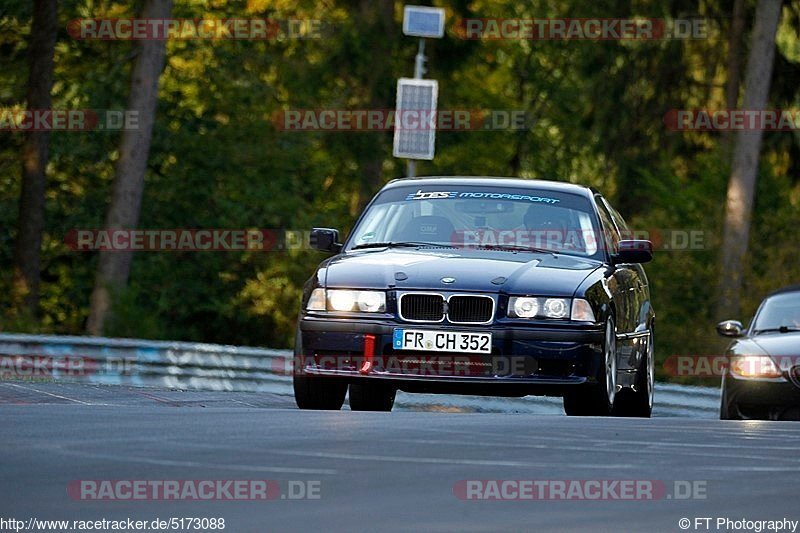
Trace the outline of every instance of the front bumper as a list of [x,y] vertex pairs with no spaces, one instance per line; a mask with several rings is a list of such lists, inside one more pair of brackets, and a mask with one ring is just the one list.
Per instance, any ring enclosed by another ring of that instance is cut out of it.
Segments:
[[743,419],[800,420],[800,388],[787,379],[779,378],[768,380],[743,379],[726,373],[724,377],[723,387],[726,400],[730,409],[735,411]]
[[[561,394],[564,389],[593,381],[599,370],[603,355],[604,331],[599,327],[546,327],[538,326],[524,327],[496,324],[489,326],[472,326],[437,324],[410,324],[389,320],[358,320],[305,316],[300,321],[295,363],[306,375],[338,377],[347,380],[376,379],[393,381],[403,391],[522,395],[527,394]],[[395,328],[429,329],[439,331],[492,332],[492,354],[481,354],[393,350],[393,333]]]

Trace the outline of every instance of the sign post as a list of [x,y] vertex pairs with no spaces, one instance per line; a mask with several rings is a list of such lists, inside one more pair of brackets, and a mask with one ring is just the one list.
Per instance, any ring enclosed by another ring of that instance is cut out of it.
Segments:
[[432,160],[434,156],[438,89],[438,81],[422,79],[426,71],[425,38],[441,38],[444,34],[444,23],[445,13],[444,9],[421,6],[404,6],[403,34],[419,37],[418,51],[415,58],[414,78],[399,78],[397,86],[397,96],[395,112],[395,125],[393,145],[393,156],[407,159],[407,174],[410,178],[416,175],[416,160]]

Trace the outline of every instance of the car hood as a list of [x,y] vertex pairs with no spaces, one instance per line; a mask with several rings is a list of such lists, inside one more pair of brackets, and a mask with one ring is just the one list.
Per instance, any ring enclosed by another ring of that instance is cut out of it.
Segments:
[[[431,289],[455,292],[462,291],[498,292],[560,296],[571,296],[585,278],[602,266],[600,262],[562,255],[531,253],[515,253],[499,251],[425,250],[382,249],[362,252],[352,252],[333,257],[324,266],[326,271],[323,278],[328,288],[423,289]],[[442,278],[454,278],[451,283],[442,282]]]
[[750,342],[760,348],[764,353],[775,356],[800,356],[800,333],[779,333],[761,334],[754,337],[750,338]]

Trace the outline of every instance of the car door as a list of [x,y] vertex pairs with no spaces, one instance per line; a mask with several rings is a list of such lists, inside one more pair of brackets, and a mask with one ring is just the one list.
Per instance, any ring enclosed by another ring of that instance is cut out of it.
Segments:
[[[639,362],[647,343],[645,338],[648,333],[648,324],[651,314],[648,283],[646,275],[641,264],[619,264],[616,269],[620,277],[620,284],[625,286],[625,294],[621,299],[625,301],[626,313],[625,327],[618,327],[618,344],[620,348],[620,369],[635,369],[639,367]],[[601,197],[600,199],[606,212],[609,216],[621,239],[632,239],[631,231],[620,214]]]
[[[618,348],[622,348],[619,341],[624,339],[634,330],[633,309],[633,293],[635,289],[635,278],[631,266],[627,264],[619,264],[611,271],[607,282],[613,297],[616,313],[615,317],[618,340]],[[603,230],[604,241],[610,256],[616,255],[621,237],[619,229],[613,220],[609,207],[601,195],[595,197]]]
[[[631,276],[631,294],[632,327],[631,331],[636,332],[640,332],[647,329],[651,313],[649,295],[649,283],[644,268],[641,264],[625,265],[629,268]],[[615,224],[619,230],[622,239],[633,239],[633,233],[621,215],[611,206],[606,203],[607,207]]]

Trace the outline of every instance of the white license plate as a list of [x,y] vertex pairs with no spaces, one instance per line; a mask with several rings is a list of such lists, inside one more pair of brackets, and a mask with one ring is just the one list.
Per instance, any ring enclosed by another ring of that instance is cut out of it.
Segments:
[[393,335],[393,349],[398,350],[411,350],[426,351],[480,353],[490,354],[492,346],[492,333],[476,333],[396,328]]

